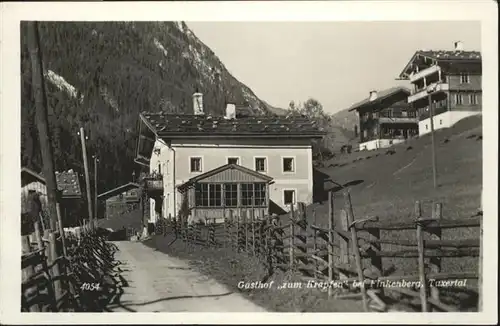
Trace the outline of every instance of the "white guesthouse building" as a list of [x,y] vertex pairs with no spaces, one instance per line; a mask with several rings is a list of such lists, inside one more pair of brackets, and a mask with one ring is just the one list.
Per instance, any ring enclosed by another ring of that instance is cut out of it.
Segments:
[[[141,113],[139,119],[139,135],[136,162],[148,167],[151,174],[159,175],[161,190],[150,199],[150,223],[154,223],[158,216],[169,217],[176,217],[182,209],[181,186],[225,165],[242,167],[241,171],[256,172],[255,177],[268,180],[272,179],[267,188],[269,193],[263,194],[261,189],[253,185],[240,185],[231,187],[227,184],[207,186],[196,190],[196,208],[216,208],[222,206],[255,206],[259,197],[266,197],[270,213],[281,210],[287,210],[290,204],[299,202],[312,203],[313,185],[312,139],[321,138],[324,133],[316,128],[314,123],[303,117],[271,117],[267,116],[237,117],[235,104],[227,104],[225,116],[212,116],[204,113],[202,93],[194,93],[193,98],[194,114],[169,114],[161,112],[150,113],[146,112]],[[230,196],[234,201],[227,200]]]

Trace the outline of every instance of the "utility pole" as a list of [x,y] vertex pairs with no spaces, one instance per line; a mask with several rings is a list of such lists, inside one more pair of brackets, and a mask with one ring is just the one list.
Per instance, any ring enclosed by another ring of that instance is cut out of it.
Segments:
[[432,104],[432,93],[436,90],[437,84],[433,84],[428,86],[427,90],[428,96],[429,112],[430,116],[431,136],[431,143],[432,157],[433,179],[434,188],[437,188],[437,169],[436,156],[435,145],[434,124],[433,120],[434,114],[434,110]]
[[50,216],[50,226],[51,230],[56,231],[57,212],[57,186],[54,168],[53,149],[51,141],[48,123],[48,107],[43,75],[42,56],[40,48],[40,42],[37,22],[27,22],[28,30],[28,46],[30,55],[32,70],[32,81],[34,93],[36,112],[36,120],[43,165],[43,172],[46,183],[48,206],[48,212]]
[[84,129],[82,126],[79,133],[81,137],[82,148],[84,165],[85,175],[86,185],[86,189],[88,205],[89,220],[92,226],[93,219],[93,215],[92,202],[91,195],[90,182],[88,165],[86,148],[85,141],[86,138],[84,133]]
[[94,161],[94,191],[95,189],[94,208],[95,209],[94,214],[95,218],[98,219],[98,194],[97,175],[97,165],[99,161],[97,155],[93,155]]

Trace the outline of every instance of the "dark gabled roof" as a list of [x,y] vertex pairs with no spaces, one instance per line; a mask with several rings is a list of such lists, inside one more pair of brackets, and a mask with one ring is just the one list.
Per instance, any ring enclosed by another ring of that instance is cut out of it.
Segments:
[[418,56],[426,57],[435,60],[439,62],[449,61],[466,62],[470,61],[481,62],[482,59],[481,52],[477,51],[459,51],[455,50],[451,51],[447,50],[417,50],[414,54],[410,60],[400,74],[399,77],[403,78],[409,68]]
[[269,176],[236,164],[226,164],[202,174],[196,176],[190,179],[185,183],[176,187],[180,190],[185,189],[196,182],[204,179],[228,169],[235,169],[247,174],[254,176],[266,182],[270,182],[274,179]]
[[59,191],[62,190],[62,194],[63,198],[73,197],[74,198],[81,198],[82,194],[79,182],[78,174],[73,171],[66,171],[62,172],[56,172],[56,178]]
[[[82,193],[79,182],[78,174],[70,169],[69,171],[55,172],[57,186],[58,190],[62,192],[62,198],[81,198]],[[21,170],[22,180],[28,181],[29,177],[33,178],[46,185],[46,181],[41,173],[37,173],[29,168],[23,167]],[[24,173],[25,177],[22,177]],[[25,178],[28,176],[28,179]]]
[[134,188],[139,188],[140,186],[139,184],[131,182],[128,183],[123,185],[122,185],[107,191],[98,195],[98,199],[106,199],[113,196]]
[[377,96],[376,100],[370,101],[370,97],[368,97],[363,100],[352,105],[348,110],[348,111],[352,111],[360,108],[366,105],[367,104],[374,104],[379,103],[383,100],[395,95],[399,93],[405,93],[406,95],[410,95],[411,93],[409,89],[405,87],[393,87],[388,89],[380,91],[377,91]]
[[227,119],[224,117],[204,115],[170,114],[163,112],[141,112],[140,118],[159,138],[216,137],[228,136],[235,137],[297,137],[320,138],[326,133],[318,129],[314,122],[302,116],[290,115],[283,117],[255,116],[251,116],[233,119]]
[[453,50],[455,51],[441,50],[429,50],[427,51],[421,50],[416,53],[439,61],[454,60],[481,60],[481,53],[478,51],[459,51]]

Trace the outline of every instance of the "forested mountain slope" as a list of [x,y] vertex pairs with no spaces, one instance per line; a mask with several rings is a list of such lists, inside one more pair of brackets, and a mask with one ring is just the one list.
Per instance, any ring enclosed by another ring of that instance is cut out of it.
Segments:
[[[255,114],[270,114],[273,108],[261,100],[246,86],[234,78],[214,53],[194,35],[184,22],[41,22],[39,26],[49,108],[49,121],[53,139],[56,170],[74,169],[83,174],[82,151],[78,131],[82,125],[88,134],[87,148],[89,159],[96,153],[100,158],[98,174],[100,192],[131,180],[133,170],[139,168],[133,161],[136,142],[136,125],[139,112],[167,110],[173,112],[192,113],[192,95],[197,89],[203,93],[205,111],[212,114],[223,114],[226,100],[248,105]],[[21,146],[22,165],[32,168],[37,171],[41,171],[41,158],[39,149],[31,82],[31,64],[26,42],[26,24],[21,24],[21,71],[22,75],[21,100],[22,105]]]

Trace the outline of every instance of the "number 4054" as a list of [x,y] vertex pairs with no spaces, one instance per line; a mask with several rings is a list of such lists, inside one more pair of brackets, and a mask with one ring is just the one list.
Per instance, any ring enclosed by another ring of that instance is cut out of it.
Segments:
[[98,283],[83,283],[80,288],[82,290],[91,291],[95,291],[100,289],[100,284]]

